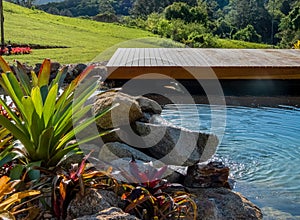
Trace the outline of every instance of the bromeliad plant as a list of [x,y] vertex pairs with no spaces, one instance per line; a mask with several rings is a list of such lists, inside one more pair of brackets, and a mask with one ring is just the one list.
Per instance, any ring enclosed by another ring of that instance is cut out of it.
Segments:
[[196,219],[197,215],[197,206],[195,202],[188,193],[181,191],[175,191],[171,193],[166,193],[164,190],[171,186],[166,180],[162,179],[162,175],[166,172],[167,166],[161,168],[157,170],[152,167],[152,169],[145,172],[140,171],[134,158],[133,157],[130,163],[130,175],[123,170],[123,174],[130,183],[131,184],[122,184],[125,191],[121,198],[127,202],[127,204],[124,211],[135,215],[144,220],[157,219],[188,219],[186,220]]
[[[86,83],[88,74],[93,70],[93,65],[88,68],[68,85],[61,93],[59,90],[66,75],[67,69],[63,68],[50,83],[51,62],[48,58],[44,61],[37,77],[33,71],[31,74],[31,81],[26,73],[22,65],[17,62],[16,75],[14,74],[8,64],[0,56],[0,66],[4,73],[1,73],[0,84],[12,100],[20,115],[18,115],[6,104],[4,100],[0,99],[0,103],[6,111],[11,119],[0,115],[0,124],[12,133],[14,137],[20,141],[24,147],[24,154],[26,159],[26,163],[30,163],[34,162],[36,166],[42,166],[48,168],[55,166],[65,155],[79,152],[78,145],[97,137],[106,134],[101,133],[85,139],[68,146],[67,143],[74,139],[76,134],[80,132],[86,128],[96,120],[111,109],[107,109],[94,117],[87,118],[83,119],[92,106],[84,104],[89,97],[94,93],[97,88],[97,81],[91,80]],[[75,100],[75,89],[79,89],[78,96]],[[80,123],[81,124],[73,128],[73,123]]]
[[70,170],[60,170],[54,177],[52,183],[52,208],[55,215],[58,219],[65,218],[66,216],[66,211],[70,201],[74,197],[77,192],[80,192],[80,196],[84,196],[84,192],[86,187],[95,188],[99,188],[109,190],[116,190],[119,185],[116,179],[111,176],[112,169],[110,168],[106,171],[102,171],[94,170],[93,167],[86,168],[86,161],[91,154],[87,154],[83,159],[79,166],[74,165]]

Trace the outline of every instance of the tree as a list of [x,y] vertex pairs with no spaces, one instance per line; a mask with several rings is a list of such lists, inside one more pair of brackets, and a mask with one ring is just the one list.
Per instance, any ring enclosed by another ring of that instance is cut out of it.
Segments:
[[180,19],[184,21],[189,22],[191,21],[191,16],[190,7],[188,4],[181,2],[174,2],[173,4],[166,7],[164,13],[165,11],[165,18],[168,20],[176,19]]
[[249,24],[245,28],[238,31],[234,34],[233,38],[237,40],[247,41],[252,42],[261,42],[261,36],[258,34],[253,26]]
[[60,15],[69,17],[73,17],[73,15],[70,10],[66,9],[63,9],[60,13]]
[[198,5],[191,8],[190,9],[190,13],[191,17],[190,20],[191,22],[195,22],[200,23],[206,25],[208,20],[208,13],[207,8],[205,3],[201,3],[203,4],[198,4]]
[[246,28],[249,24],[253,26],[259,35],[261,35],[264,42],[271,42],[271,36],[270,36],[272,24],[272,19],[269,13],[266,9],[264,4],[264,0],[231,0],[229,6],[230,10],[227,17],[231,24],[240,30]]
[[99,14],[115,14],[115,11],[111,4],[112,3],[108,0],[103,0],[99,2]]
[[131,13],[133,15],[136,17],[141,17],[146,19],[146,17],[150,14],[154,12],[160,13],[168,6],[174,3],[175,2],[181,2],[186,3],[191,6],[196,6],[197,4],[197,0],[135,0]]
[[48,13],[56,15],[59,15],[60,13],[60,12],[56,7],[52,7],[52,6],[47,10],[47,14]]
[[300,40],[300,6],[295,6],[290,13],[281,20],[279,27],[279,31],[280,31],[277,36],[282,39],[281,40],[280,45],[281,47],[290,48],[292,44],[296,42],[299,38]]

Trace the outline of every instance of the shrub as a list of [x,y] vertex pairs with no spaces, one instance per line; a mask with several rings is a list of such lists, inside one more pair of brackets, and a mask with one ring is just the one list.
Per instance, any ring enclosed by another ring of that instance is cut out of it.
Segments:
[[245,28],[238,31],[233,35],[233,38],[237,40],[240,40],[252,42],[261,42],[262,37],[256,32],[255,28],[251,25],[247,25]]
[[[93,82],[82,84],[84,80],[94,67],[92,65],[88,68],[74,80],[59,94],[59,90],[66,75],[66,68],[63,68],[50,83],[50,78],[51,62],[47,58],[43,63],[37,77],[32,71],[32,79],[31,82],[22,65],[18,63],[15,76],[6,62],[0,56],[0,66],[5,73],[1,73],[0,84],[10,97],[18,110],[20,115],[16,115],[6,103],[3,99],[0,99],[0,103],[7,112],[11,119],[5,117],[0,114],[0,124],[12,133],[14,137],[20,141],[24,148],[23,153],[26,159],[26,164],[33,163],[38,166],[41,165],[49,168],[55,166],[64,156],[79,152],[78,144],[91,140],[97,136],[90,137],[67,147],[68,142],[74,139],[76,134],[80,132],[108,111],[108,109],[94,117],[83,119],[83,116],[91,109],[91,105],[83,106],[84,103],[97,88],[97,81],[93,80]],[[73,101],[75,90],[79,88],[79,83],[84,85],[80,88],[79,97]],[[73,124],[79,121],[82,123],[73,129]],[[106,133],[99,133],[98,137]]]

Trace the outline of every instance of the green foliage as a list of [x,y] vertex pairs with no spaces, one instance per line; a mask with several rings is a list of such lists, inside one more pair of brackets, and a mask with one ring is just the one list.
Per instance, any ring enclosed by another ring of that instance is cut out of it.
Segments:
[[197,34],[194,33],[190,34],[187,41],[186,42],[187,45],[191,47],[202,48],[215,48],[220,47],[220,46],[217,41],[217,39],[211,34],[207,33],[201,34]]
[[227,17],[233,26],[240,30],[245,28],[249,25],[253,26],[259,35],[261,35],[264,42],[270,42],[270,36],[271,30],[272,20],[270,15],[266,9],[263,0],[231,0],[229,6],[231,10],[228,14]]
[[[197,22],[205,25],[208,29],[207,33],[211,33],[222,38],[230,38],[235,34],[235,30],[241,30],[245,28],[249,25],[252,25],[257,33],[261,36],[263,42],[268,43],[277,43],[281,40],[281,47],[290,47],[296,38],[292,39],[293,31],[286,31],[278,26],[285,26],[294,22],[292,21],[283,19],[288,16],[291,11],[299,5],[299,1],[295,0],[278,0],[274,1],[254,0],[169,0],[155,0],[151,1],[141,0],[123,0],[119,1],[113,0],[66,0],[59,3],[53,3],[41,6],[42,9],[51,13],[69,16],[94,16],[98,14],[106,15],[100,21],[116,21],[110,16],[117,15],[131,15],[135,18],[141,18],[145,21],[151,13],[159,13],[166,12],[166,20],[173,20],[180,19],[186,22]],[[138,27],[145,28],[140,20],[136,22]],[[131,20],[131,27],[136,21]],[[230,29],[224,27],[224,23]],[[298,36],[297,30],[296,35]]]
[[190,9],[190,13],[191,19],[190,17],[190,22],[195,22],[200,23],[206,25],[208,21],[208,13],[206,7],[199,6],[195,6]]
[[[21,142],[24,147],[24,155],[28,163],[40,164],[45,167],[50,167],[55,166],[65,155],[78,152],[78,147],[79,143],[67,146],[68,142],[75,138],[75,135],[80,132],[104,114],[106,111],[94,117],[83,120],[83,117],[90,109],[92,105],[82,106],[89,97],[97,88],[97,81],[79,88],[79,83],[80,85],[93,68],[92,66],[87,69],[67,86],[60,95],[59,89],[66,74],[66,68],[62,69],[50,83],[50,60],[45,60],[41,68],[38,76],[32,73],[32,80],[29,79],[22,65],[19,62],[16,70],[17,78],[12,72],[6,62],[1,58],[0,66],[4,72],[1,74],[0,83],[2,87],[7,93],[13,101],[20,115],[16,115],[5,102],[4,100],[0,99],[0,103],[8,113],[12,120],[10,120],[0,114],[0,124],[7,129]],[[81,89],[78,98],[74,99],[75,89]],[[73,129],[73,123],[77,123],[81,119],[81,124]],[[86,139],[90,140],[97,137],[89,137]],[[81,143],[87,141],[81,139]]]
[[190,7],[188,4],[181,2],[174,2],[173,4],[166,7],[164,11],[165,15],[165,17],[167,20],[178,19],[185,20],[183,21],[189,22],[191,18]]
[[103,14],[99,14],[93,17],[93,20],[101,22],[105,22],[109,23],[118,22],[118,18],[115,14],[111,13],[101,13]]
[[238,40],[253,42],[261,42],[261,37],[256,31],[252,25],[247,25],[245,28],[238,31],[233,35],[233,39]]
[[168,20],[174,20],[179,19],[184,21],[187,23],[195,22],[203,24],[207,24],[207,11],[205,5],[192,7],[186,3],[180,2],[174,2],[173,4],[166,7],[164,11],[165,17]]
[[299,6],[295,6],[290,12],[289,14],[282,19],[280,24],[279,27],[280,32],[277,36],[281,38],[280,46],[283,47],[287,48],[291,48],[294,42],[300,38],[300,4]]
[[226,39],[216,39],[217,42],[220,48],[224,48],[241,49],[245,48],[254,49],[269,49],[274,47],[271,45],[259,43],[248,42],[236,40]]

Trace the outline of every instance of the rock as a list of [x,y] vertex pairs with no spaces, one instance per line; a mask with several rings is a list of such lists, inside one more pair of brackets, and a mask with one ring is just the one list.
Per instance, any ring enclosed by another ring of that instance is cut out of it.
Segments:
[[139,104],[139,105],[144,113],[145,112],[155,114],[161,114],[162,110],[161,106],[156,102],[155,101],[145,97],[141,96],[140,96],[136,98],[136,100]]
[[184,181],[184,185],[188,187],[219,187],[223,187],[230,188],[228,181],[229,172],[229,168],[222,164],[222,162],[211,162],[207,164],[197,164],[193,166],[188,167],[187,174]]
[[67,75],[65,79],[66,82],[71,82],[73,80],[87,68],[87,65],[85,64],[80,63],[80,64],[73,65],[69,65],[68,68]]
[[129,125],[134,122],[143,117],[142,111],[137,101],[132,97],[123,93],[117,92],[111,91],[113,92],[107,92],[99,94],[96,99],[93,108],[93,113],[96,114],[101,112],[105,109],[113,105],[118,103],[119,105],[99,119],[97,120],[97,124],[100,129],[109,129],[116,128],[123,125]]
[[110,142],[112,143],[107,143],[101,147],[101,150],[99,154],[99,159],[108,162],[110,162],[117,159],[122,158],[131,158],[133,155],[135,159],[145,162],[155,161],[155,159],[145,154],[140,151],[129,146],[123,143],[117,142]]
[[142,138],[140,139],[135,139],[135,142],[133,146],[143,146],[148,147],[143,149],[143,152],[152,157],[160,160],[166,164],[171,165],[187,166],[191,166],[200,162],[206,161],[212,157],[216,150],[218,145],[218,140],[216,136],[211,134],[205,134],[191,131],[186,129],[175,127],[170,126],[160,125],[138,122],[136,122],[134,128],[135,132]]
[[61,64],[57,62],[51,62],[51,74],[56,74],[59,70],[61,66]]
[[134,216],[124,212],[119,208],[115,207],[111,207],[111,208],[106,209],[94,215],[90,215],[77,218],[74,220],[100,220],[98,219],[105,220],[138,220],[138,218]]
[[84,71],[87,67],[87,65],[82,63],[80,63],[76,65],[75,66],[72,70],[73,74],[77,76]]
[[219,187],[221,188],[188,188],[189,192],[193,195],[192,199],[193,198],[197,204],[198,210],[197,209],[198,214],[197,219],[202,220],[229,220],[236,219],[255,220],[259,220],[263,218],[262,213],[260,209],[239,193],[230,190],[225,188]]
[[105,209],[107,209],[118,204],[118,199],[115,193],[111,191],[110,191],[91,189],[87,188],[85,194],[83,197],[78,193],[76,194],[76,198],[72,200],[71,201],[67,209],[67,219],[71,220],[72,219],[87,215],[93,215]]
[[34,71],[36,74],[37,76],[39,72],[42,65],[41,63],[37,63],[36,65],[35,63]]

